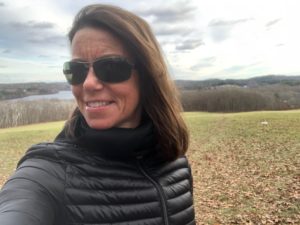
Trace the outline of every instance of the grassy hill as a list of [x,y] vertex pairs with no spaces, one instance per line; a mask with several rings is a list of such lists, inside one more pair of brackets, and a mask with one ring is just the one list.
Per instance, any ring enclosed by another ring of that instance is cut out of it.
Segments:
[[[200,113],[196,112],[186,113],[184,115],[190,129],[191,137],[191,143],[188,156],[193,169],[195,206],[198,224],[299,224],[300,216],[300,110],[288,111],[258,112],[227,114]],[[2,185],[14,168],[18,160],[29,146],[35,143],[43,141],[52,141],[63,125],[63,122],[56,122],[5,129],[0,129],[0,185]]]

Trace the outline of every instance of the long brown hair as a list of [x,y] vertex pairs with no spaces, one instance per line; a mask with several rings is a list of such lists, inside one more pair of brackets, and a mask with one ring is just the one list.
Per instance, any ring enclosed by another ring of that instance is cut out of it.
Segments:
[[[167,67],[158,43],[149,25],[143,19],[132,13],[121,8],[109,5],[96,4],[84,7],[77,15],[74,20],[73,25],[68,35],[71,43],[74,36],[77,31],[84,27],[90,27],[103,29],[107,30],[120,39],[133,58],[137,67],[140,82],[141,104],[143,109],[153,121],[157,138],[163,154],[167,159],[172,160],[184,155],[188,148],[189,140],[187,128],[181,115],[182,108],[180,102],[177,90],[173,82],[170,78]],[[67,134],[73,136],[75,123],[80,113],[77,107],[66,124]]]

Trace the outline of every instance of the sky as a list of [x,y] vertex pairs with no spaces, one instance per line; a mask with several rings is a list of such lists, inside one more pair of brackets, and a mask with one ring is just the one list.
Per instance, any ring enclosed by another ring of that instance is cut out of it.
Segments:
[[150,0],[117,0],[113,1],[77,0],[0,0],[0,83],[32,82],[37,81],[51,82],[56,81],[65,81],[62,72],[62,64],[70,59],[70,46],[67,39],[67,34],[70,29],[74,17],[79,10],[86,5],[95,3],[112,4],[129,10],[145,19],[151,26],[157,39],[161,46],[171,74],[173,79],[189,80],[220,79],[244,79],[257,76],[270,75],[300,75],[299,50],[300,31],[299,27],[300,17],[300,0]]

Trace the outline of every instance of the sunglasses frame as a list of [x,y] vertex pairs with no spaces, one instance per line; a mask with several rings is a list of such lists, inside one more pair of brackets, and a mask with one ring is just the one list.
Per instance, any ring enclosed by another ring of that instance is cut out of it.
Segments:
[[[111,56],[107,57],[108,56],[104,57],[98,58],[91,62],[75,60],[68,61],[63,64],[63,72],[66,78],[67,82],[71,85],[78,85],[84,83],[85,80],[88,74],[91,65],[93,67],[94,73],[98,80],[102,82],[111,83],[118,83],[123,82],[127,80],[131,77],[132,71],[134,68],[135,70],[135,64],[130,62],[126,57],[118,56]],[[104,72],[103,71],[99,71],[96,66],[99,65],[97,66],[105,65],[106,62],[113,63],[120,63],[119,66],[121,65],[124,67],[125,71],[122,72],[122,76],[116,76],[109,74],[104,74]],[[83,65],[82,66],[81,70],[84,72],[78,75],[72,74],[72,70],[71,66],[75,64],[76,66],[81,65]],[[75,76],[77,80],[74,78]]]

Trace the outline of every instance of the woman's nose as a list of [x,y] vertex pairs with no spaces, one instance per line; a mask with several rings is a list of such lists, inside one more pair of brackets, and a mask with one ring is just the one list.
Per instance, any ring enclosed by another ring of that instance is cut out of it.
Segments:
[[99,90],[103,88],[103,84],[96,76],[92,66],[90,66],[88,70],[88,72],[85,80],[83,84],[83,88],[87,90]]

